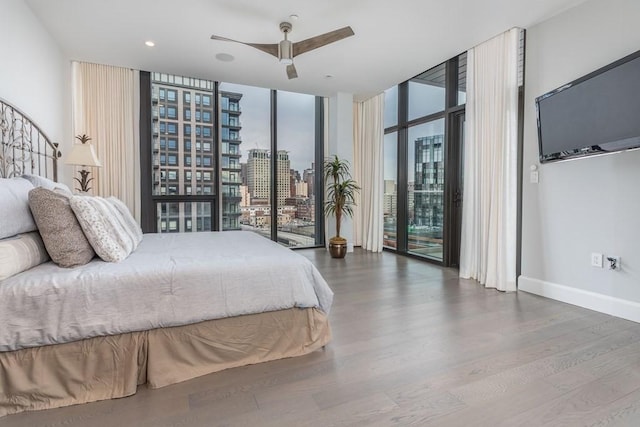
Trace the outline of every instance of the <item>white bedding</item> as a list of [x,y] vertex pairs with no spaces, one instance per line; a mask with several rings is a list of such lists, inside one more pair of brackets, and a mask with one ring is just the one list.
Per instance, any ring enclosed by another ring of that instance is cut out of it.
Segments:
[[84,266],[74,269],[63,269],[49,262],[0,282],[0,352],[38,346],[67,342],[92,337],[189,324],[207,320],[298,307],[302,308],[317,307],[328,313],[332,303],[333,293],[312,263],[303,256],[253,233],[240,231],[230,232],[168,234],[146,234],[136,251],[121,263],[107,263],[97,259]]

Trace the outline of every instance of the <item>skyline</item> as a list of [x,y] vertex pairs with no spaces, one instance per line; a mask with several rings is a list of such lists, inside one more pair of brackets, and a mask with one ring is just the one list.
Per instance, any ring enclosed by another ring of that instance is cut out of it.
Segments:
[[[314,161],[315,129],[315,96],[283,91],[278,91],[277,113],[278,117],[278,150],[288,150],[292,168],[301,172],[309,168]],[[241,125],[240,136],[242,141],[240,148],[242,154],[240,162],[246,163],[248,149],[257,148],[270,150],[270,137],[271,133],[270,120],[270,89],[229,83],[220,83],[219,90],[243,94],[240,104],[241,111],[240,120]]]

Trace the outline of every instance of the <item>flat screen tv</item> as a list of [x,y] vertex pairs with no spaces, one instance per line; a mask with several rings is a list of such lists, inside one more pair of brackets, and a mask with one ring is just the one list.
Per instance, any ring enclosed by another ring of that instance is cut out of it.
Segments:
[[640,148],[640,51],[639,51],[541,96],[536,99],[537,119],[540,160],[543,163]]

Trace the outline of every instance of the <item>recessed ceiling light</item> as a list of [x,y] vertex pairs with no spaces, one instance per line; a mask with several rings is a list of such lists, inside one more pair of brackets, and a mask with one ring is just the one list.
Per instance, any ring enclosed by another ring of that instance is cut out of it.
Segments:
[[145,45],[149,47],[154,47],[155,45],[156,44],[152,41],[150,40],[146,40],[148,41],[145,41]]
[[215,55],[215,58],[221,61],[226,62],[230,62],[234,60],[235,59],[234,56],[231,55],[227,53],[219,53]]
[[291,14],[290,17],[291,20],[296,20],[300,17],[296,14]]
[[333,78],[333,75],[329,74],[326,74],[325,77],[326,78],[328,79]]

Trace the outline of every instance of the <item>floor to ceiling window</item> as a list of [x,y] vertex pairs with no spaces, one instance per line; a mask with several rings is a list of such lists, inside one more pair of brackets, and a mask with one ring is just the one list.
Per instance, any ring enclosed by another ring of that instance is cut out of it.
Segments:
[[315,184],[316,104],[316,96],[282,91],[277,91],[277,117],[278,121],[277,132],[277,171],[278,241],[291,247],[316,245],[316,217],[317,189]]
[[226,230],[246,230],[255,232],[289,247],[310,247],[324,244],[322,220],[316,226],[316,218],[322,218],[322,175],[315,173],[315,166],[323,161],[323,116],[322,99],[314,96],[227,83],[220,83],[159,73],[141,73],[141,102],[143,109],[149,109],[150,130],[141,129],[142,159],[143,229],[147,232],[180,232]]
[[383,245],[392,248],[396,248],[397,222],[397,154],[398,149],[397,144],[397,132],[393,132],[384,135],[384,183],[383,206],[384,224]]
[[455,121],[464,113],[466,66],[466,54],[462,54],[419,75],[385,92],[385,130],[384,241],[385,247],[396,251],[422,257],[444,265],[457,266],[457,255],[452,252],[457,245],[455,227],[460,227],[454,219],[458,209],[454,201],[455,197],[461,190],[462,181],[458,179],[459,159],[461,154],[462,132],[452,130]]
[[[236,221],[236,228],[250,230],[269,238],[271,234],[270,177],[270,162],[269,158],[271,121],[270,110],[270,90],[262,88],[220,82],[219,89],[221,104],[220,125],[223,164],[221,168],[223,224],[226,210],[228,218]],[[234,215],[228,215],[232,210]]]

